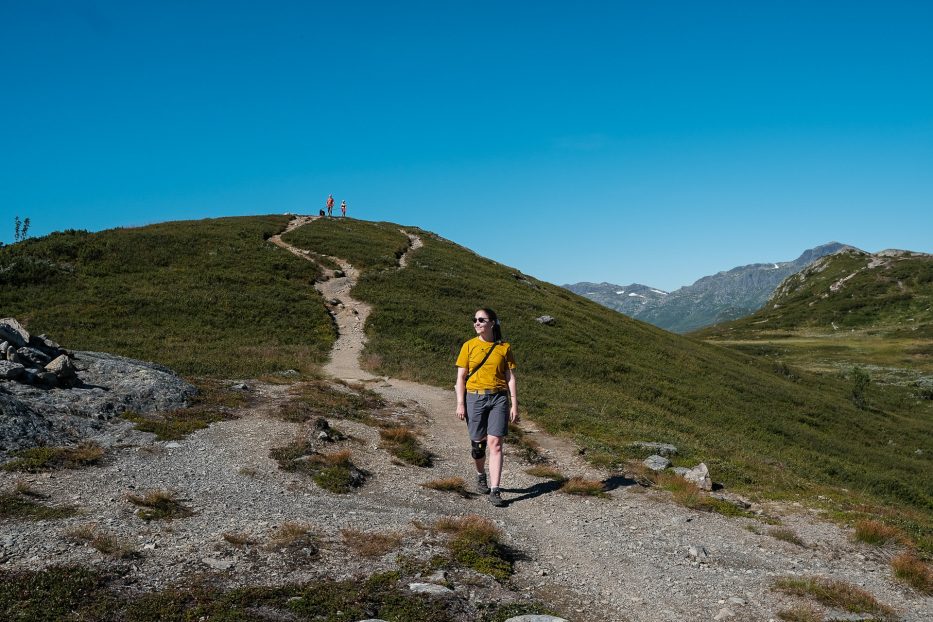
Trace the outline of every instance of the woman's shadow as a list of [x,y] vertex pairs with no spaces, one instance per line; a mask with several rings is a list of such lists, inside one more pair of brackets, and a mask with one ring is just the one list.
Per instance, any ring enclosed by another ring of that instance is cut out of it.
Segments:
[[[517,494],[518,496],[507,499],[507,503],[510,504],[531,499],[560,490],[566,480],[548,480],[550,481],[540,482],[525,488],[501,488],[502,492],[513,494]],[[624,486],[625,487],[636,485],[636,481],[623,475],[614,475],[602,481],[604,493]]]

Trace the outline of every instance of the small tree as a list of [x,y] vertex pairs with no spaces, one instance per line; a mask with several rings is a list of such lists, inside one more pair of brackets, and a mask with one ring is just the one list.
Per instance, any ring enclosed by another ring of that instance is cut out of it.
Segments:
[[31,222],[28,217],[23,220],[22,221],[18,215],[14,217],[14,242],[20,242],[28,238],[28,232]]
[[871,380],[869,374],[859,367],[854,367],[850,374],[853,384],[851,394],[851,398],[854,404],[860,409],[867,409],[868,405],[866,392]]

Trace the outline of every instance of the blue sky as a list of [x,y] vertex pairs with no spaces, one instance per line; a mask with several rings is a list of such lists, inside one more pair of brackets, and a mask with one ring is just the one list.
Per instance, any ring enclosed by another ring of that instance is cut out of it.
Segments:
[[933,251],[933,2],[911,2],[356,2],[42,1],[0,0],[0,240],[12,242],[14,214],[30,218],[35,236],[66,228],[100,229],[170,220],[281,212],[316,213],[329,193],[348,202],[350,216],[418,225],[552,283],[603,280],[673,289],[705,275],[746,263],[794,259],[803,249],[835,239],[873,251],[891,247]]

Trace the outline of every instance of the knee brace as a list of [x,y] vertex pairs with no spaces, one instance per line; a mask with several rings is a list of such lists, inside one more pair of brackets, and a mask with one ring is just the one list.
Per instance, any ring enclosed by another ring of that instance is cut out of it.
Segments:
[[485,453],[487,442],[485,439],[479,442],[475,441],[471,441],[471,454],[474,459],[479,459],[485,457]]

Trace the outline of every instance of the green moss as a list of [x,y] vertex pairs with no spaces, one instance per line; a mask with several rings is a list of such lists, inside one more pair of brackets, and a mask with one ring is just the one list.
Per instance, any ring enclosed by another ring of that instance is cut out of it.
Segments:
[[4,464],[0,468],[5,471],[36,472],[53,470],[65,468],[77,468],[97,464],[104,455],[103,449],[95,443],[85,442],[73,447],[36,447],[10,452],[14,459]]
[[76,514],[76,509],[71,507],[57,507],[41,504],[16,493],[0,493],[0,519],[39,520],[67,518]]

